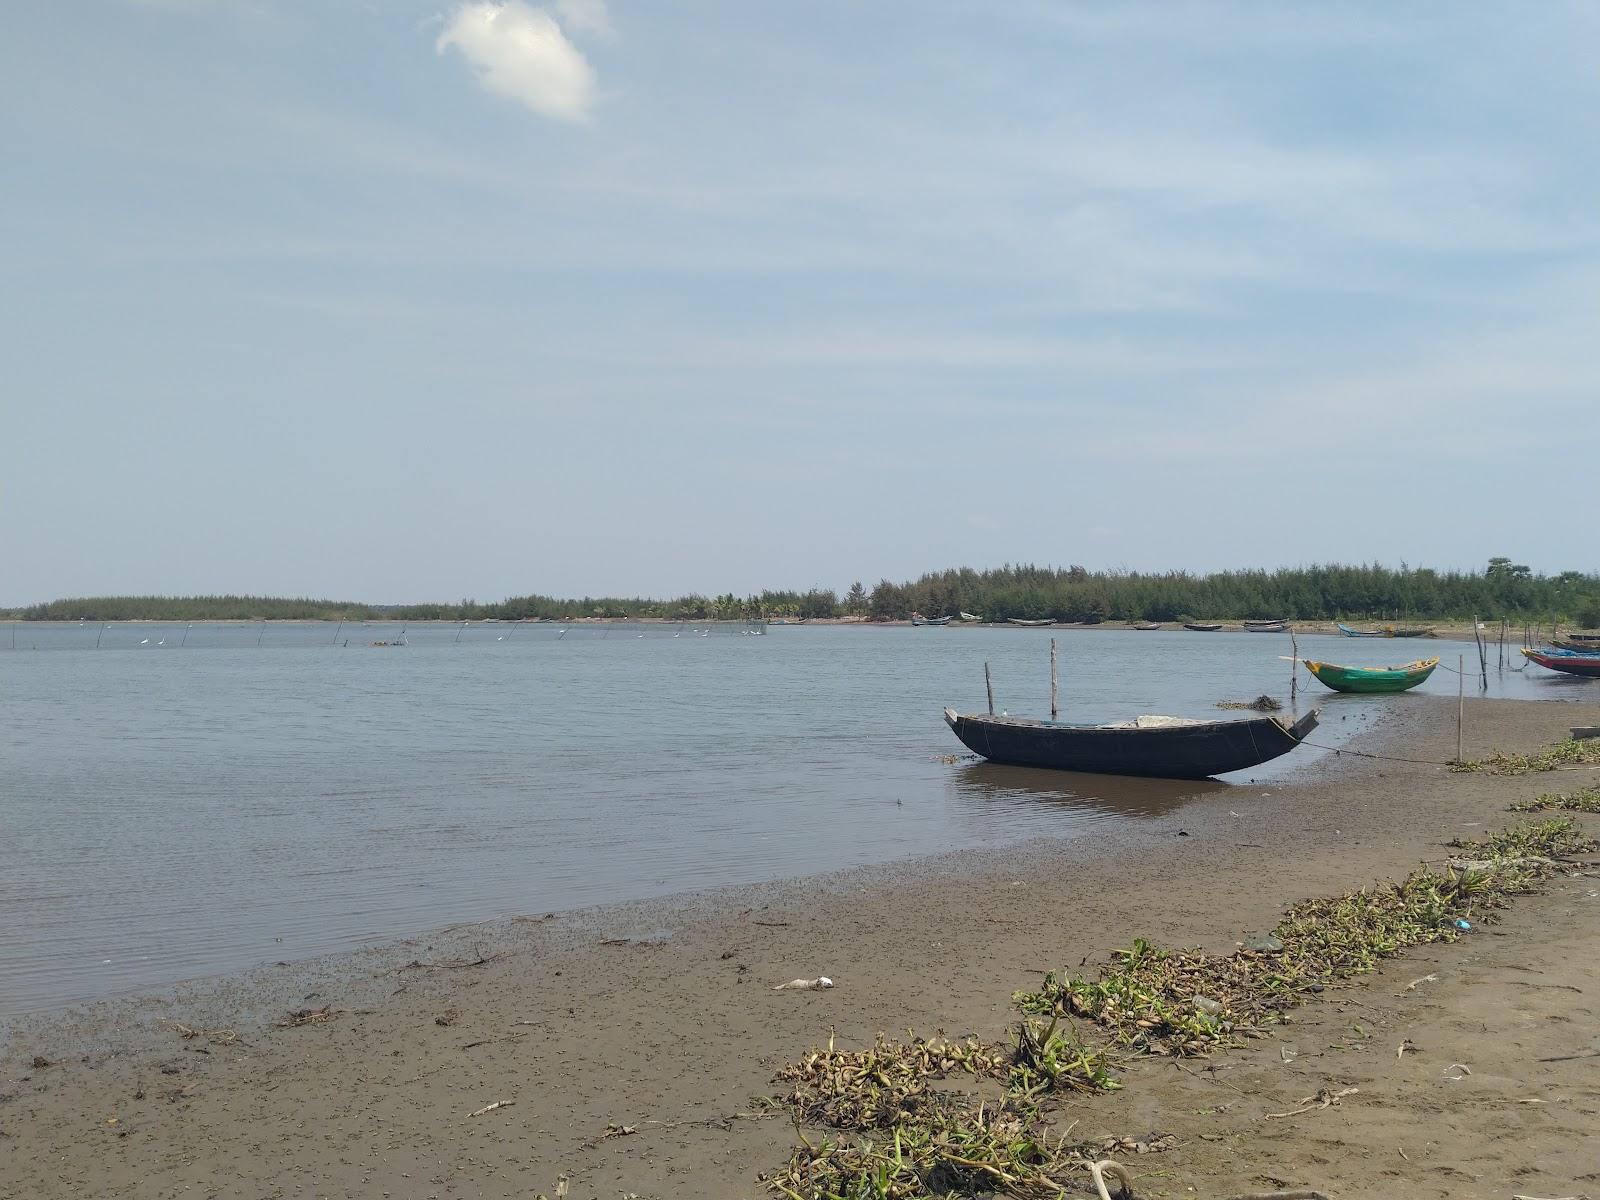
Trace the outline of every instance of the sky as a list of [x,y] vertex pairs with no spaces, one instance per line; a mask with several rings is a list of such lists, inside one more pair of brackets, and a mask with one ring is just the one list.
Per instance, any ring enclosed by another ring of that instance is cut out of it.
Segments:
[[1544,571],[1600,569],[1600,475],[1575,441],[1600,437],[1600,71],[1600,7],[1590,4],[962,3],[332,0],[106,0],[10,6],[0,53],[0,606],[89,594],[253,592],[386,602],[825,587],[1005,562],[1195,571],[1337,560],[1471,568],[1500,553]]

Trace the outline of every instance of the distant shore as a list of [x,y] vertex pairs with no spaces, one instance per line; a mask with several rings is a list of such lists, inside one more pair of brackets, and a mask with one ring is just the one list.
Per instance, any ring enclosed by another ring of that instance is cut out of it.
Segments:
[[[1182,621],[1148,622],[1056,622],[1045,625],[1021,625],[1008,621],[957,621],[935,626],[907,619],[881,620],[850,616],[814,618],[777,617],[740,619],[588,616],[556,619],[516,620],[491,618],[465,619],[370,618],[342,620],[331,618],[199,618],[195,620],[147,618],[95,621],[2,619],[22,627],[30,625],[182,626],[189,625],[232,626],[284,625],[409,626],[455,626],[463,624],[652,625],[738,626],[765,625],[779,628],[825,626],[872,628],[922,627],[934,634],[940,630],[991,629],[1062,632],[1099,631],[1148,632],[1140,626],[1155,625],[1158,631],[1191,632]],[[1375,640],[1424,643],[1430,640],[1476,641],[1471,620],[1423,621],[1419,619],[1374,621],[1353,619],[1349,627],[1380,634]],[[1250,630],[1244,618],[1217,618],[1198,623],[1219,625],[1215,633],[1247,633],[1263,637],[1297,635],[1343,636],[1338,622],[1330,620],[1288,621],[1288,631]],[[1480,632],[1486,644],[1497,644],[1502,636],[1500,623],[1484,623]],[[1505,628],[1505,644],[1522,645],[1525,626]],[[1389,628],[1426,630],[1417,635],[1394,637],[1383,632]]]
[[[1509,825],[1508,802],[1596,778],[1455,774],[1424,762],[1346,759],[1285,784],[1201,788],[1179,805],[1106,832],[603,910],[519,917],[427,934],[308,972],[290,963],[184,989],[163,1000],[105,1005],[15,1027],[0,1053],[0,1197],[265,1193],[287,1178],[314,1179],[328,1195],[527,1195],[755,1197],[766,1194],[757,1174],[784,1161],[795,1130],[750,1098],[774,1093],[773,1071],[835,1035],[842,1045],[867,1045],[878,1032],[1004,1035],[1012,989],[1136,939],[1217,949],[1271,926],[1286,903],[1403,876],[1418,860],[1445,857],[1445,841]],[[1563,881],[1518,902],[1501,930],[1420,951],[1305,1009],[1263,1041],[1181,1072],[1167,1059],[1129,1062],[1121,1093],[1062,1100],[1059,1125],[1137,1139],[1173,1134],[1152,1157],[1136,1157],[1140,1196],[1222,1195],[1259,1188],[1263,1175],[1343,1194],[1364,1194],[1378,1165],[1398,1190],[1435,1186],[1440,1174],[1514,1184],[1537,1195],[1572,1195],[1597,1111],[1568,1043],[1600,968],[1574,949],[1600,933],[1589,880]],[[1600,706],[1469,700],[1467,755],[1534,749],[1600,717]],[[1420,697],[1369,747],[1401,760],[1442,760],[1453,755],[1455,701]],[[1263,1117],[1303,1106],[1302,1096],[1360,1086],[1344,1103],[1284,1122]],[[776,982],[828,974],[832,991],[773,991]]]

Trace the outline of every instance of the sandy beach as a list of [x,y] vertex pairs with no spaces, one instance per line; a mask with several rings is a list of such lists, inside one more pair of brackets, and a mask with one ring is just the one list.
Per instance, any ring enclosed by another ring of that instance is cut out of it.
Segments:
[[[573,914],[543,914],[450,930],[334,961],[273,965],[150,1000],[112,1003],[11,1025],[0,1058],[0,1197],[526,1197],[756,1197],[795,1141],[789,1120],[751,1102],[774,1093],[773,1071],[829,1038],[862,1045],[881,1032],[1005,1035],[1012,991],[1138,938],[1221,951],[1271,925],[1290,902],[1402,876],[1420,860],[1445,857],[1444,842],[1510,825],[1510,801],[1596,783],[1600,770],[1509,778],[1444,770],[1455,749],[1454,701],[1428,698],[1369,746],[1400,761],[1344,756],[1318,776],[1270,786],[1197,787],[1191,799],[1116,833],[897,863],[885,867]],[[1594,1051],[1600,964],[1576,950],[1600,935],[1600,880],[1560,875],[1494,925],[1454,943],[1414,952],[1302,1009],[1268,1037],[1208,1060],[1135,1059],[1120,1070],[1121,1092],[1066,1100],[1051,1109],[1061,1126],[1152,1145],[1126,1153],[1141,1196],[1219,1196],[1292,1185],[1333,1194],[1476,1197],[1600,1195],[1593,1143],[1600,1121]],[[1467,755],[1533,749],[1600,720],[1600,705],[1469,701]],[[1278,1118],[1322,1089],[1357,1088],[1336,1105]],[[827,974],[831,991],[773,991],[781,981]],[[289,1028],[276,1024],[295,1010],[314,1014]]]

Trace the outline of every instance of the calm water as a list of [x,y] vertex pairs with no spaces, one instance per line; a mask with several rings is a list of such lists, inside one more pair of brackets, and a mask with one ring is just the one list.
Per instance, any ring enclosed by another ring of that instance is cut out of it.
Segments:
[[[775,626],[763,637],[723,627],[525,626],[410,626],[403,649],[371,646],[400,636],[399,626],[49,625],[0,626],[0,1015],[135,991],[270,960],[298,958],[506,912],[539,912],[819,871],[1041,835],[1070,836],[1097,821],[1135,821],[1181,804],[1198,786],[1063,775],[940,760],[962,750],[940,720],[941,707],[983,708],[983,661],[992,662],[999,708],[1036,716],[1048,710],[1048,631]],[[1215,700],[1287,693],[1289,641],[1281,635],[1059,631],[1065,719],[1110,720],[1151,712],[1216,717]],[[1301,638],[1301,653],[1351,664],[1460,651],[1456,644]],[[1358,740],[1370,717],[1409,698],[1333,697],[1314,684],[1301,694],[1351,720],[1326,720],[1317,741]],[[1600,684],[1491,669],[1492,695],[1600,699]],[[1263,780],[1315,762],[1323,752],[1304,748],[1251,776]],[[1455,677],[1439,672],[1425,690],[1454,693]]]

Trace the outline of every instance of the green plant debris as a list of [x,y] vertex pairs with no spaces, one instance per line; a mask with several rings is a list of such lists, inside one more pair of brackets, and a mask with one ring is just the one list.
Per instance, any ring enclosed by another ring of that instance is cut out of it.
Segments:
[[[1012,1000],[1024,1016],[1012,1044],[986,1043],[977,1038],[895,1041],[881,1036],[866,1050],[840,1050],[833,1042],[778,1072],[776,1078],[791,1088],[775,1100],[791,1110],[801,1143],[783,1168],[762,1178],[771,1191],[790,1200],[917,1200],[942,1197],[1060,1198],[1100,1147],[1052,1136],[1041,1106],[1049,1094],[1104,1091],[1118,1086],[1111,1073],[1117,1048],[1171,1056],[1199,1055],[1253,1035],[1324,986],[1370,970],[1409,947],[1458,938],[1457,920],[1480,920],[1555,870],[1559,858],[1595,848],[1570,815],[1527,821],[1478,841],[1454,844],[1469,865],[1418,868],[1402,882],[1294,904],[1268,937],[1224,956],[1162,949],[1139,938],[1091,978],[1051,972],[1036,991],[1017,992]],[[1090,1021],[1112,1045],[1089,1045],[1080,1035],[1075,1018]],[[838,1131],[816,1141],[800,1133],[801,1122]],[[937,1081],[967,1079],[965,1090],[935,1090]]]
[[1283,949],[1276,951],[1239,950],[1226,956],[1158,949],[1140,938],[1094,978],[1048,974],[1037,991],[1016,993],[1013,1000],[1023,1013],[1084,1016],[1107,1030],[1116,1043],[1151,1054],[1196,1055],[1251,1035],[1324,985],[1375,969],[1382,960],[1412,946],[1456,938],[1455,920],[1493,911],[1507,896],[1524,893],[1547,868],[1536,861],[1579,852],[1589,847],[1571,817],[1524,823],[1477,843],[1457,843],[1465,859],[1506,863],[1503,870],[1421,867],[1400,884],[1366,888],[1337,897],[1308,900],[1291,907],[1273,931]]
[[932,1083],[958,1074],[1003,1079],[1011,1068],[1013,1053],[1005,1046],[985,1045],[975,1038],[895,1041],[880,1035],[871,1047],[860,1050],[839,1049],[831,1036],[827,1046],[778,1071],[774,1081],[794,1084],[792,1091],[779,1098],[802,1120],[843,1129],[868,1129],[888,1126],[922,1116],[947,1101],[929,1089]]
[[1600,813],[1600,788],[1586,788],[1576,792],[1561,794],[1543,794],[1531,799],[1516,802],[1509,806],[1512,812],[1533,812],[1559,810],[1592,813]]
[[1600,739],[1567,739],[1533,755],[1498,753],[1484,759],[1451,764],[1450,770],[1461,772],[1471,771],[1499,775],[1520,775],[1539,772],[1547,772],[1569,766],[1600,765]]
[[1004,1196],[1035,1200],[1056,1200],[1064,1194],[1069,1176],[1084,1169],[1099,1147],[1051,1137],[1032,1106],[1007,1101],[980,1103],[969,1109],[936,1111],[923,1120],[902,1123],[876,1135],[840,1140],[803,1141],[783,1168],[764,1179],[771,1190],[792,1200],[910,1200],[923,1197]]
[[1559,857],[1586,852],[1594,848],[1596,843],[1584,836],[1576,820],[1569,816],[1557,816],[1538,821],[1525,821],[1514,827],[1475,841],[1452,840],[1448,845],[1461,851],[1461,857],[1479,860],[1512,859],[1524,863],[1530,859]]

